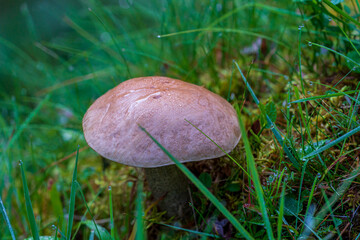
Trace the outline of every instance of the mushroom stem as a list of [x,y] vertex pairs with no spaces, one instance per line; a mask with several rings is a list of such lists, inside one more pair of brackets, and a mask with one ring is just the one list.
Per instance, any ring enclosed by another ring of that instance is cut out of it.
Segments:
[[188,214],[185,213],[190,211],[188,206],[187,208],[187,203],[189,202],[188,181],[186,176],[180,171],[176,165],[170,165],[154,168],[145,168],[145,172],[146,178],[148,182],[149,187],[155,199],[163,198],[159,203],[159,207],[161,211],[166,211],[166,216],[169,217],[177,216],[181,218]]

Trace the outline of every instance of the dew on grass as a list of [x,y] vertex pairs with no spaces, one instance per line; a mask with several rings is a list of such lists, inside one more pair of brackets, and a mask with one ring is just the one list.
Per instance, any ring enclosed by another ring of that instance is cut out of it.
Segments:
[[287,171],[287,167],[284,167],[284,170]]
[[306,93],[309,95],[311,95],[311,92],[309,91]]
[[58,229],[57,228],[55,225],[53,225],[50,227],[54,230]]
[[327,19],[330,21],[332,21],[332,18],[330,17]]
[[274,124],[271,124],[270,129],[274,129]]
[[358,68],[355,66],[351,69],[354,71]]
[[18,166],[22,166],[23,165],[23,161],[21,159],[18,164],[20,165]]
[[291,109],[291,104],[289,102],[287,105],[288,110],[290,107]]
[[311,81],[309,81],[309,85],[312,86],[313,84],[313,82]]
[[319,180],[321,178],[321,174],[319,173],[318,172],[316,176]]
[[111,191],[112,189],[112,187],[110,185],[108,188],[108,191]]
[[304,26],[304,24],[300,24],[302,25],[299,25],[298,30],[301,30]]
[[157,35],[157,38],[161,38],[161,35]]
[[111,36],[109,32],[102,32],[100,35],[100,40],[105,43],[107,43],[111,41]]
[[312,42],[308,42],[308,45],[311,46],[312,46]]

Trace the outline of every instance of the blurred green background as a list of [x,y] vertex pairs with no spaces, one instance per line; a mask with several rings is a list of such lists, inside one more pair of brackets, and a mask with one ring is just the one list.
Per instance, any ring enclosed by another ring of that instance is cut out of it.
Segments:
[[[269,130],[264,136],[257,129],[260,112],[248,94],[238,71],[234,71],[234,60],[241,66],[255,92],[262,103],[275,103],[281,128],[291,131],[286,133],[294,153],[305,145],[298,139],[302,136],[300,118],[294,109],[291,113],[287,106],[294,95],[289,86],[300,86],[300,80],[305,82],[305,91],[300,91],[303,97],[316,93],[321,94],[335,85],[339,89],[354,90],[357,83],[356,69],[341,56],[325,48],[331,48],[347,56],[359,47],[359,25],[340,15],[323,2],[306,0],[282,1],[224,1],[122,0],[96,0],[57,1],[53,0],[9,1],[2,0],[0,10],[0,140],[1,147],[0,172],[0,192],[5,208],[18,240],[30,236],[18,162],[23,161],[37,223],[42,235],[54,235],[53,224],[65,232],[72,172],[74,168],[74,151],[80,146],[78,179],[83,189],[87,201],[96,217],[105,228],[109,229],[108,186],[113,186],[118,239],[131,238],[134,215],[135,188],[138,174],[135,169],[101,159],[95,152],[88,148],[83,136],[81,124],[83,115],[94,100],[121,82],[134,77],[160,75],[179,79],[201,85],[235,103],[241,104],[245,122],[258,137],[252,139],[252,148],[260,166],[272,172],[281,172],[288,163],[276,144],[267,145],[273,140]],[[230,162],[216,167],[201,165],[191,168],[198,175],[206,171],[213,180],[220,176],[224,181],[214,187],[214,194],[225,201],[232,210],[241,217],[248,216],[241,206],[246,203],[246,185],[242,182],[243,176]],[[78,230],[76,239],[89,239],[90,230],[80,224],[86,208],[78,197],[74,230]],[[357,19],[359,15],[358,1],[333,1],[341,11]],[[214,206],[210,207],[202,195],[196,191],[194,198],[199,204],[199,210],[207,220],[213,217]],[[267,234],[255,216],[252,223],[244,223],[255,236],[263,237]],[[162,231],[151,224],[160,221],[162,215],[155,211],[148,218],[149,237]],[[318,127],[310,134],[316,141],[329,136],[317,132],[318,128],[331,128],[335,121],[329,120],[327,125]],[[0,220],[0,239],[11,239],[8,227]],[[289,173],[289,185],[298,187],[301,173]],[[326,114],[315,107],[310,106],[306,116],[310,118]],[[342,99],[327,103],[334,108],[328,111],[337,115]],[[313,175],[325,172],[325,166],[311,165]],[[242,145],[234,154],[244,163],[245,159]],[[340,170],[326,181],[330,182],[346,171],[339,166]],[[311,188],[314,179],[302,179],[304,187]],[[280,195],[276,195],[269,210],[274,212]],[[163,239],[181,238],[173,232],[163,235]],[[235,181],[242,183],[235,190],[227,187]],[[308,41],[320,44],[325,47],[309,46]],[[337,85],[338,81],[349,72],[349,77]],[[356,54],[351,56],[356,63],[360,58]],[[206,229],[206,223],[201,222],[200,229]],[[223,169],[222,174],[210,169]],[[334,159],[326,159],[328,167]],[[189,239],[196,239],[194,235],[188,234]],[[186,226],[191,230],[197,224]],[[287,238],[293,236],[284,230]],[[302,62],[299,69],[299,52]],[[300,128],[292,130],[292,124]],[[144,192],[145,197],[150,197],[148,192]],[[290,225],[298,220],[292,219]]]

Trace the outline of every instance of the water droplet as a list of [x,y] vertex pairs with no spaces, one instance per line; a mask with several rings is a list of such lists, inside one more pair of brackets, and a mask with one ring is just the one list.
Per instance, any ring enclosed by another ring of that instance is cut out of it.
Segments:
[[311,82],[310,80],[309,85],[312,86],[313,84],[312,80]]
[[18,164],[19,164],[19,166],[23,165],[23,161],[21,159]]
[[270,129],[274,129],[274,124],[271,124]]
[[304,26],[304,24],[300,24],[302,25],[299,25],[298,30],[301,30]]
[[54,230],[56,230],[57,227],[54,225],[53,225],[50,227]]
[[111,36],[109,32],[102,32],[100,35],[100,40],[105,43],[107,43],[111,41]]
[[332,18],[330,17],[327,19],[330,21],[332,21]]
[[300,160],[305,162],[306,160],[306,158],[304,158],[300,159]]
[[318,172],[316,176],[319,180],[321,178],[321,174],[319,173]]
[[291,109],[291,104],[289,102],[287,105],[288,110],[290,107]]
[[90,8],[88,8],[88,11],[92,11],[92,9]]
[[306,93],[309,95],[311,95],[311,92],[309,91]]
[[352,69],[352,71],[355,71],[357,68],[357,66],[354,66]]
[[285,80],[288,80],[289,78],[286,74],[284,77]]
[[161,38],[161,35],[157,35],[157,38]]
[[108,190],[111,191],[112,189],[111,185],[110,187],[109,185]]
[[308,45],[311,46],[312,46],[312,42],[308,42]]
[[70,66],[69,64],[68,69],[71,73],[74,69],[75,68],[71,65]]
[[345,61],[348,63],[351,61],[347,60]]
[[287,167],[285,167],[284,169],[286,172],[287,168]]

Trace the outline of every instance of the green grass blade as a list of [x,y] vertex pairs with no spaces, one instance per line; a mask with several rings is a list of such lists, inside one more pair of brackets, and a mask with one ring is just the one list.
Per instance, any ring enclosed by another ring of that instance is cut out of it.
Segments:
[[102,238],[98,228],[98,226],[95,221],[94,216],[93,216],[87,203],[81,187],[81,186],[77,180],[74,182],[76,182],[77,188],[79,191],[81,195],[83,201],[86,207],[86,208],[90,215],[93,223],[94,225],[94,227],[98,235],[98,238],[101,240],[102,240]]
[[345,12],[332,3],[331,1],[327,0],[323,0],[324,4],[325,3],[335,11],[339,14],[341,15],[348,20],[352,22],[359,27],[360,27],[360,23]]
[[158,35],[158,38],[172,37],[172,36],[201,32],[199,33],[208,32],[218,32],[231,33],[235,33],[243,35],[248,35],[254,37],[262,38],[268,40],[286,48],[290,48],[290,46],[286,43],[282,42],[278,40],[262,34],[241,29],[221,28],[200,28],[198,29],[194,29],[183,31],[166,34],[160,35]]
[[66,239],[69,240],[71,239],[71,232],[73,224],[73,220],[75,207],[75,199],[77,187],[76,181],[77,177],[77,168],[79,151],[79,147],[78,145],[77,149],[75,165],[73,173],[71,188],[70,197],[69,207],[68,222],[66,234]]
[[[322,239],[315,231],[312,227],[313,226],[310,226],[300,218],[299,217],[298,215],[294,213],[289,209],[285,207],[286,210],[290,213],[297,219],[311,232],[320,240],[322,240]],[[305,239],[307,239],[306,237]]]
[[242,235],[244,238],[249,239],[254,239],[250,234],[240,223],[225,207],[207,188],[203,185],[201,181],[194,176],[186,167],[175,158],[148,132],[144,128],[140,126],[141,130],[143,130],[161,149],[177,166],[191,181],[214,205],[229,221]]
[[[156,224],[164,226],[177,230],[179,230],[194,234],[201,236],[215,238],[220,239],[218,238],[222,238],[220,236],[208,233],[196,231],[194,230],[187,229],[180,227],[175,226],[162,223],[160,223],[156,222]],[[207,239],[206,237],[205,239]]]
[[[300,169],[300,166],[296,159],[292,154],[289,149],[285,144],[280,133],[277,129],[275,123],[273,123],[269,116],[265,113],[267,120],[271,125],[272,126],[271,130],[279,143],[283,148],[285,152],[294,166],[295,168]],[[235,64],[239,71],[242,77],[244,82],[252,97],[256,104],[259,105],[260,103],[258,99],[252,89],[250,85],[246,79],[244,75],[236,61],[233,61],[234,65]]]
[[312,152],[304,157],[306,159],[316,155],[322,152],[339,143],[349,137],[355,134],[360,131],[360,126],[359,126],[354,129],[333,141],[318,149]]
[[40,101],[40,102],[34,110],[30,113],[26,119],[20,126],[14,135],[8,143],[3,151],[4,154],[15,142],[21,134],[25,128],[29,125],[30,121],[38,114],[43,105],[47,102],[50,97],[50,95],[47,95],[44,99]]
[[39,240],[40,238],[33,210],[31,202],[30,196],[26,179],[25,174],[23,167],[23,162],[20,160],[19,164],[20,166],[23,187],[25,200],[27,214],[28,216],[28,221],[29,221],[32,234],[34,240]]
[[351,62],[359,67],[360,67],[360,64],[357,62],[353,60],[345,55],[334,50],[323,45],[317,44],[318,43],[309,42],[309,44],[313,45],[311,46],[316,46],[322,48],[323,48],[334,53],[343,57],[347,60]]
[[241,170],[243,170],[246,175],[252,180],[252,178],[250,174],[240,165],[238,161],[237,161],[231,156],[222,148],[213,140],[208,136],[201,130],[196,126],[191,123],[191,122],[186,119],[183,119],[195,128],[202,134],[218,147],[225,155],[226,153],[226,156],[230,158]]
[[325,202],[325,203],[327,206],[330,213],[330,215],[334,223],[335,229],[337,231],[338,235],[338,239],[342,239],[341,234],[338,227],[336,227],[336,222],[333,209],[332,208],[329,204],[329,201],[325,192],[324,189],[321,189],[321,192],[324,198]]
[[286,182],[284,181],[283,183],[281,195],[280,200],[279,213],[278,217],[277,230],[277,234],[278,240],[281,240],[281,236],[283,220],[284,212],[285,198],[285,194]]
[[262,215],[266,229],[268,237],[268,239],[275,239],[273,235],[271,224],[268,215],[262,188],[260,181],[260,179],[257,171],[254,157],[253,157],[251,148],[250,143],[248,139],[246,130],[242,120],[240,116],[240,111],[238,107],[237,107],[236,111],[237,110],[240,128],[242,134],[242,138],[244,143],[246,154],[247,163],[251,173],[253,182],[254,184],[255,190]]
[[136,207],[136,227],[137,225],[136,231],[136,235],[135,239],[138,240],[142,240],[146,239],[146,236],[144,230],[144,221],[143,216],[144,212],[143,205],[143,201],[142,197],[143,191],[143,183],[142,179],[139,178],[137,188]]
[[[313,183],[312,187],[310,192],[308,201],[305,213],[305,220],[306,218],[309,214],[309,210],[311,205],[312,199],[314,195],[316,185],[320,177],[320,175],[319,175],[315,177]],[[302,233],[304,229],[304,225],[303,224],[301,231]]]
[[359,166],[351,172],[350,177],[346,178],[341,185],[331,197],[328,201],[328,203],[323,206],[316,216],[316,223],[313,225],[317,226],[327,213],[329,209],[329,207],[332,207],[338,200],[338,199],[342,197],[351,184],[359,174],[360,172],[360,166]]
[[10,232],[11,236],[13,240],[16,240],[14,232],[8,217],[6,213],[6,210],[1,197],[0,195],[0,210],[4,218]]
[[91,230],[89,238],[89,240],[94,240],[94,238],[95,234],[93,233],[95,233],[94,230]]
[[115,229],[113,215],[113,211],[112,194],[112,190],[111,186],[108,187],[109,195],[109,204],[110,218],[110,222],[111,236],[113,240],[115,240]]
[[322,95],[315,96],[301,99],[296,100],[291,102],[292,103],[298,103],[310,101],[312,100],[323,99],[334,97],[343,96],[347,96],[351,99],[355,101],[357,100],[348,95],[351,94],[353,94],[359,92],[359,90],[353,90],[351,91],[341,92],[337,93]]

